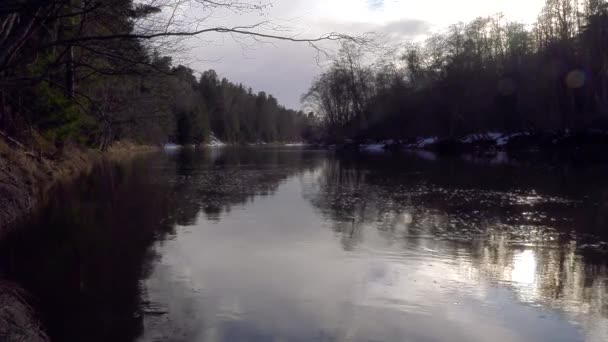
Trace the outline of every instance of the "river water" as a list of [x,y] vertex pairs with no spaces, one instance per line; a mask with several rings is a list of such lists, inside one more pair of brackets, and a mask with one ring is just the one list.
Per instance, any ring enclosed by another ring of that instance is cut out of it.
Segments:
[[138,157],[125,163],[105,162],[72,184],[59,186],[39,213],[0,242],[0,276],[23,286],[52,341],[410,341],[414,342],[447,341],[608,341],[608,254],[601,242],[608,240],[608,166],[533,156],[511,158],[503,154],[491,159],[471,157],[439,158],[428,153],[336,156],[327,152],[296,149],[225,149],[175,151]]

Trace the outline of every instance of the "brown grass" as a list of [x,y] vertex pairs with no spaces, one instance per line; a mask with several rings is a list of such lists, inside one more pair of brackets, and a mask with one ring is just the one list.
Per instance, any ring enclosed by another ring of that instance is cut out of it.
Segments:
[[24,298],[24,292],[14,284],[0,281],[0,341],[7,342],[46,342],[50,340],[42,330],[39,323],[35,318],[32,308],[27,304]]
[[129,158],[133,155],[158,150],[156,147],[139,145],[127,142],[119,142],[112,145],[109,150],[103,153],[97,150],[86,149],[75,147],[65,147],[61,154],[56,154],[52,157],[46,157],[41,153],[35,153],[11,142],[5,138],[0,136],[0,237],[2,236],[3,230],[13,222],[31,211],[52,186],[59,180],[64,180],[89,171],[96,162],[104,158],[117,159]]
[[[0,238],[15,221],[31,212],[47,195],[49,189],[57,182],[69,179],[90,170],[96,162],[104,158],[117,159],[124,159],[139,153],[154,151],[158,148],[122,142],[114,144],[107,152],[71,147],[64,148],[63,153],[52,158],[44,157],[44,153],[35,153],[33,149],[29,150],[19,142],[15,142],[6,137],[0,136]],[[35,319],[34,312],[24,298],[24,293],[15,285],[0,280],[0,342],[45,342],[49,340]]]

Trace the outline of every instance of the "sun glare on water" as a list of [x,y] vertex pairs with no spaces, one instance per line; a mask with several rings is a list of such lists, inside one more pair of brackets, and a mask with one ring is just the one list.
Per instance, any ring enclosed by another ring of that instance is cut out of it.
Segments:
[[512,281],[517,283],[528,284],[534,284],[536,277],[536,257],[534,251],[530,250],[526,250],[516,254],[514,257],[513,269],[512,274]]

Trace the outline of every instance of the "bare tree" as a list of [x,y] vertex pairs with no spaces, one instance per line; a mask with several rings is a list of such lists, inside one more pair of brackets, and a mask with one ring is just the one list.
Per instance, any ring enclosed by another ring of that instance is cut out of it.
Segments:
[[111,118],[116,116],[109,112],[126,112],[116,97],[117,87],[99,87],[93,92],[90,85],[99,82],[113,83],[108,78],[129,75],[140,76],[173,72],[161,62],[162,56],[179,54],[184,47],[184,40],[203,37],[212,34],[226,35],[240,42],[244,37],[258,43],[268,40],[279,40],[307,44],[318,51],[323,51],[323,42],[350,42],[361,45],[370,41],[367,36],[355,37],[335,32],[331,32],[312,37],[303,37],[289,28],[266,19],[243,25],[231,25],[220,19],[225,12],[240,14],[255,13],[265,14],[271,3],[267,1],[252,0],[64,0],[7,0],[0,5],[0,130],[20,117],[23,122],[32,121],[23,114],[28,110],[21,100],[22,92],[43,82],[54,89],[58,89],[80,107],[94,116],[102,129],[100,145],[104,148],[115,134],[112,127],[117,120]]

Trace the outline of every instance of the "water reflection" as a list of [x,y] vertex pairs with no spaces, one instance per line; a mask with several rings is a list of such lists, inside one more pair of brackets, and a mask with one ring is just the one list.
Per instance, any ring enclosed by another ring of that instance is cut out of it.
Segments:
[[257,196],[265,196],[272,195],[283,181],[294,174],[309,169],[314,169],[318,162],[319,157],[318,153],[311,152],[303,153],[292,153],[278,149],[272,150],[257,151],[253,149],[240,149],[217,149],[201,150],[189,149],[179,150],[169,154],[169,161],[175,164],[175,176],[168,180],[178,198],[174,198],[172,202],[178,205],[177,213],[183,215],[178,224],[183,225],[193,224],[200,210],[209,220],[219,220],[223,212],[229,212],[234,205],[244,205],[251,202]]
[[[159,257],[153,247],[155,243],[175,238],[176,228],[196,222],[200,212],[212,220],[229,211],[236,205],[244,205],[258,195],[272,195],[280,182],[299,171],[315,165],[313,154],[292,154],[269,151],[253,154],[245,151],[223,154],[211,150],[205,151],[185,150],[177,154],[140,157],[128,162],[103,162],[88,175],[70,185],[60,185],[54,192],[52,201],[26,226],[16,230],[0,242],[0,278],[16,281],[31,294],[31,301],[37,309],[53,341],[132,341],[142,333],[143,316],[158,314],[153,305],[141,299],[146,290],[139,281],[150,276],[151,267]],[[277,165],[271,172],[265,172],[264,168]],[[251,168],[253,159],[258,168]]]
[[605,166],[576,167],[560,162],[474,163],[470,160],[380,156],[334,157],[323,152],[275,149],[228,149],[224,150],[188,150],[136,159],[128,163],[105,163],[74,185],[59,188],[53,202],[32,222],[0,243],[0,277],[18,282],[31,293],[52,338],[61,341],[487,341],[608,341],[608,260],[602,253],[582,253],[580,246],[607,238],[608,184]]
[[[608,340],[607,297],[608,272],[606,255],[581,255],[576,247],[592,236],[607,237],[604,228],[607,183],[603,175],[604,169],[570,169],[535,181],[529,177],[536,169],[508,168],[471,169],[469,164],[453,160],[440,163],[425,163],[415,159],[395,167],[387,167],[384,157],[372,156],[368,162],[357,160],[336,161],[324,169],[314,187],[305,191],[305,196],[332,224],[332,229],[340,235],[343,247],[348,251],[370,244],[363,238],[365,229],[376,229],[387,245],[402,243],[405,250],[428,251],[449,265],[448,269],[431,268],[432,279],[451,279],[463,284],[478,285],[483,279],[502,284],[515,291],[518,301],[558,309],[582,326],[590,341]],[[390,159],[391,166],[399,163]]]

